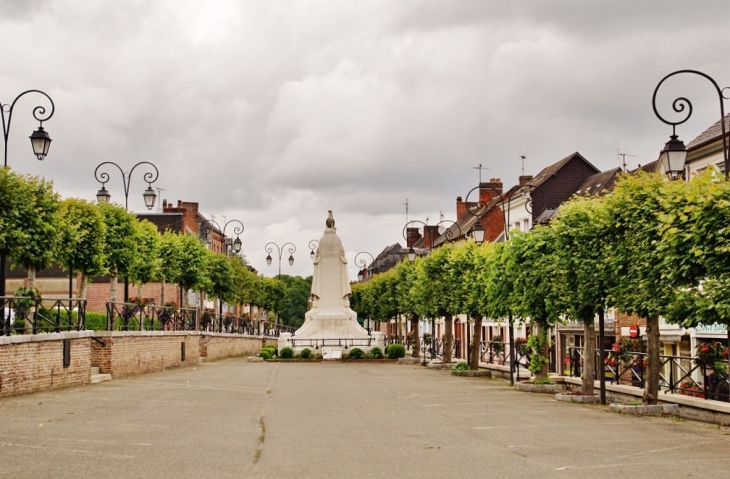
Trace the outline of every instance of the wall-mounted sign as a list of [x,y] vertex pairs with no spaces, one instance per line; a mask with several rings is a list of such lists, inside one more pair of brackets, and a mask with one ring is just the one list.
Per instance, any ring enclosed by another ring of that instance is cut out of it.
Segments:
[[639,336],[639,332],[640,330],[638,325],[634,324],[633,324],[629,326],[629,335],[631,339],[636,338]]

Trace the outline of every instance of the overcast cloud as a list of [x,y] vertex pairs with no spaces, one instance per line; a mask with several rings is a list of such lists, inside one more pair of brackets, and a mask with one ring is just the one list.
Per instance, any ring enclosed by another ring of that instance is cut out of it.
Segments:
[[[628,153],[629,168],[655,160],[671,130],[653,115],[651,96],[660,78],[675,70],[689,68],[706,72],[722,86],[730,85],[730,68],[725,55],[730,39],[730,1],[643,1],[331,0],[119,0],[0,0],[0,102],[7,103],[27,89],[42,89],[54,99],[57,113],[44,125],[54,141],[46,161],[35,161],[26,137],[37,127],[30,113],[42,98],[26,96],[17,103],[9,139],[9,165],[18,171],[51,178],[62,195],[93,199],[99,186],[92,173],[101,161],[115,161],[126,170],[140,160],[157,164],[162,199],[198,202],[204,215],[243,221],[243,250],[250,263],[265,275],[276,275],[276,264],[266,267],[264,245],[269,241],[295,243],[295,267],[281,266],[284,273],[311,275],[308,241],[321,236],[328,208],[334,210],[338,231],[350,258],[360,251],[377,252],[402,239],[406,197],[410,205],[409,219],[455,219],[455,198],[478,184],[477,164],[485,165],[484,178],[501,178],[509,188],[521,173],[520,155],[526,156],[525,174],[531,174],[577,150],[601,170],[621,166],[616,152]],[[665,113],[678,93],[690,97],[696,110],[691,120],[677,131],[686,143],[719,118],[718,100],[709,82],[691,78],[672,82],[662,94]],[[142,212],[143,173],[138,168],[131,180],[130,209]],[[118,202],[124,199],[118,172],[106,186]]]

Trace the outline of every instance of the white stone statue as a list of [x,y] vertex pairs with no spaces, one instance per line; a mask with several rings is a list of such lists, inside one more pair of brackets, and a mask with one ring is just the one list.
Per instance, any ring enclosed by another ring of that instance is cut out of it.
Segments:
[[[305,347],[320,346],[331,350],[338,349],[342,339],[350,340],[349,347],[359,347],[365,351],[376,346],[383,347],[382,333],[374,333],[372,339],[366,330],[357,323],[357,315],[350,307],[349,298],[351,294],[345,251],[340,239],[336,234],[335,221],[330,209],[326,223],[326,228],[317,248],[314,261],[314,269],[311,292],[312,298],[312,309],[305,314],[305,323],[292,335],[283,332],[279,339],[279,347],[293,345],[297,351]],[[334,346],[328,346],[331,342]]]

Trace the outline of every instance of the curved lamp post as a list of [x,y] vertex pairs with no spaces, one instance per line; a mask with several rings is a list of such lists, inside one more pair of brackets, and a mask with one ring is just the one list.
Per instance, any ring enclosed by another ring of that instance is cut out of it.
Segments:
[[367,276],[368,266],[365,258],[358,260],[359,255],[366,255],[370,257],[371,260],[370,265],[371,267],[375,261],[375,258],[370,253],[362,251],[356,254],[354,259],[354,263],[360,267],[357,277],[360,282]]
[[[109,181],[110,177],[106,171],[98,172],[105,165],[112,165],[116,167],[122,176],[125,200],[125,210],[128,210],[128,199],[132,175],[137,166],[143,165],[149,165],[154,169],[154,173],[150,171],[144,174],[143,178],[148,184],[148,188],[144,191],[143,196],[147,209],[150,210],[154,207],[156,196],[155,192],[151,189],[151,184],[157,180],[159,176],[159,171],[155,165],[145,160],[134,165],[128,173],[124,172],[122,168],[114,162],[107,161],[99,164],[96,168],[94,174],[97,181],[101,183],[101,188],[96,195],[99,203],[110,203],[111,195],[104,185]],[[124,282],[124,302],[127,303],[129,299],[129,281],[125,275]]]
[[[207,240],[210,233],[211,227],[215,227],[224,237],[224,244],[227,255],[232,254],[239,254],[242,247],[242,243],[240,236],[244,230],[244,225],[240,220],[234,219],[227,221],[221,229],[220,225],[215,220],[209,219],[203,220],[202,229],[202,238]],[[228,225],[232,223],[238,223],[233,226],[233,232],[236,236],[235,240],[229,245],[226,240],[227,237],[226,232]]]
[[[464,201],[467,206],[466,211],[471,215],[477,217],[477,221],[471,232],[477,244],[482,244],[485,238],[485,230],[480,220],[487,212],[487,203],[480,200],[472,207],[469,207],[468,197],[476,190],[483,189],[488,189],[494,193],[499,199],[503,216],[505,241],[509,239],[509,229],[512,195],[506,198],[503,195],[499,190],[490,186],[481,185],[473,188],[467,193]],[[540,211],[533,210],[533,203],[532,194],[536,192],[542,195],[544,200],[544,192],[536,185],[526,184],[520,187],[530,193],[525,202],[525,209],[529,214],[540,213],[545,209],[545,200]]]
[[[27,94],[37,93],[45,97],[50,103],[50,112],[46,115],[46,107],[40,105],[33,108],[32,112],[33,116],[39,123],[38,129],[31,134],[30,138],[34,155],[41,161],[46,157],[52,140],[43,127],[43,122],[49,120],[53,115],[55,111],[55,106],[49,95],[42,91],[38,90],[28,90],[19,94],[9,105],[0,103],[0,118],[2,119],[4,146],[4,167],[8,167],[8,140],[13,112],[16,103],[19,99]],[[5,296],[6,273],[6,251],[0,251],[0,296]]]
[[112,165],[116,167],[121,174],[123,182],[125,201],[125,209],[128,210],[128,199],[132,175],[135,169],[141,165],[150,165],[155,172],[150,171],[145,173],[143,177],[148,184],[148,188],[144,191],[143,196],[145,205],[150,211],[154,206],[157,195],[151,187],[151,184],[155,182],[159,176],[159,171],[153,163],[146,161],[140,162],[134,165],[128,173],[124,171],[119,165],[113,162],[107,161],[97,165],[94,173],[96,180],[101,183],[101,189],[96,193],[97,200],[101,203],[109,203],[111,198],[109,191],[105,188],[105,184],[109,181],[110,177],[106,171],[98,172],[105,165]]
[[319,245],[319,241],[315,239],[314,239],[309,242],[308,246],[310,249],[310,257],[313,261],[314,260],[316,255],[315,251],[318,247]]
[[716,81],[705,73],[694,70],[678,70],[667,75],[657,84],[652,99],[652,105],[655,115],[664,123],[672,126],[672,135],[661,152],[660,159],[670,179],[676,179],[684,175],[687,154],[687,150],[683,142],[677,138],[676,126],[684,123],[691,117],[693,110],[692,103],[685,97],[678,97],[672,103],[672,107],[675,112],[681,113],[687,110],[686,115],[677,121],[670,121],[663,117],[657,109],[656,102],[658,91],[664,82],[671,77],[686,73],[700,76],[708,80],[715,88],[720,103],[720,121],[722,134],[724,175],[727,181],[730,171],[730,156],[725,121],[724,100],[730,99],[730,96],[725,96],[725,90],[730,90],[730,87],[720,88]]
[[281,247],[275,242],[270,242],[265,246],[265,250],[269,253],[266,258],[266,263],[270,266],[273,260],[271,254],[274,250],[275,246],[277,251],[278,257],[278,273],[277,277],[280,277],[281,273],[281,263],[282,255],[285,249],[290,253],[288,260],[290,266],[293,266],[294,260],[293,253],[297,250],[294,244],[288,242],[283,244]]

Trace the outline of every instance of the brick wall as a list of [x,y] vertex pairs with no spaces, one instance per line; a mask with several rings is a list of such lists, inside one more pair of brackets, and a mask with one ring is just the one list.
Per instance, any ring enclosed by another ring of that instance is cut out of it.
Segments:
[[[109,299],[109,283],[90,283],[87,289],[87,311],[102,313],[106,313],[106,304]],[[155,304],[161,305],[161,283],[151,283],[143,286],[142,293],[142,297],[147,298],[154,298]],[[165,284],[165,303],[173,301],[179,305],[180,299],[179,287],[174,284]],[[117,287],[116,302],[123,302],[124,285],[121,279]],[[136,285],[130,283],[129,288],[129,293],[130,297],[134,297],[138,296],[138,289]]]
[[[0,337],[0,397],[81,385],[90,383],[91,367],[99,367],[101,373],[111,374],[115,378],[125,377],[178,367],[197,365],[201,356],[210,360],[257,354],[264,345],[277,343],[276,338],[265,338],[248,336],[189,332],[102,332],[84,331],[35,335]],[[63,339],[71,339],[71,365],[67,368],[63,368]],[[185,343],[185,361],[181,360],[181,343]]]
[[206,334],[201,340],[201,345],[205,340],[206,344],[205,352],[207,360],[214,360],[228,357],[245,356],[250,356],[258,354],[261,349],[268,344],[278,345],[276,341],[271,341],[257,337],[246,337],[242,338],[235,335],[215,334]]
[[[175,367],[198,365],[200,356],[200,333],[151,331],[149,332],[97,332],[97,337],[105,342],[104,346],[95,358],[99,362],[91,365],[100,367],[100,371],[111,375],[115,378],[124,377],[159,371]],[[185,343],[185,360],[181,361],[181,343]]]
[[[90,369],[91,365],[90,346],[92,332],[71,332],[45,335],[0,337],[0,397],[76,386],[90,383]],[[70,339],[70,366],[63,368],[63,339]]]

